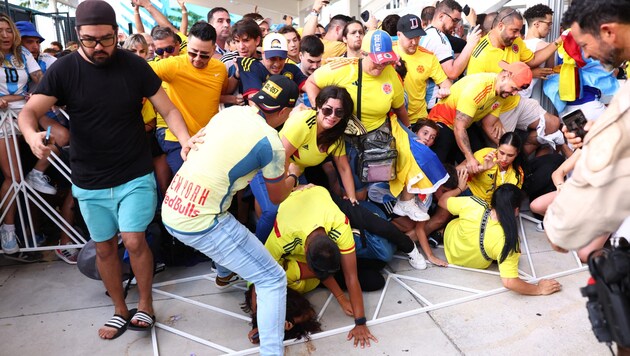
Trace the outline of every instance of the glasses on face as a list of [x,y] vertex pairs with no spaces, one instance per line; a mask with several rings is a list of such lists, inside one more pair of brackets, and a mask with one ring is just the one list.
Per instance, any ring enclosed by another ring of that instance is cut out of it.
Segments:
[[453,23],[457,24],[458,23],[463,19],[459,18],[454,18],[448,14],[446,13],[444,13],[446,16],[450,18],[453,22]]
[[540,20],[542,21],[537,21],[539,22],[547,24],[549,26],[550,26],[554,23],[551,21],[544,21]]
[[155,49],[155,53],[160,56],[162,56],[165,52],[171,54],[174,52],[175,48],[174,46],[168,46],[164,48],[157,48]]
[[336,108],[338,109],[334,109],[330,107],[323,107],[322,106],[321,111],[324,115],[325,116],[329,116],[333,114],[333,112],[335,117],[340,118],[340,119],[344,117],[344,110],[342,109]]
[[514,8],[512,11],[500,18],[498,22],[496,23],[500,23],[504,21],[503,20],[511,16],[517,12]]
[[104,47],[108,47],[113,46],[116,42],[116,38],[112,35],[108,36],[107,36],[100,39],[90,38],[80,38],[79,40],[84,47],[89,48],[94,48],[99,44]]
[[188,55],[192,58],[200,57],[200,58],[205,60],[210,58],[211,56],[206,54],[196,53],[197,52],[188,51]]

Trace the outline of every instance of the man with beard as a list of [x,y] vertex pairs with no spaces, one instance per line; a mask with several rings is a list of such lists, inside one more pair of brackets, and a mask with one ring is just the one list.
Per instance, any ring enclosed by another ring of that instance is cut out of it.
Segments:
[[[523,26],[523,18],[519,12],[514,9],[506,8],[499,12],[493,28],[486,36],[482,38],[474,49],[467,68],[467,74],[486,72],[500,72],[499,62],[503,59],[510,64],[519,61],[524,62],[531,68],[536,68],[554,54],[556,50],[562,43],[561,37],[535,53],[529,49],[520,37],[520,31]],[[560,124],[559,118],[545,111],[536,100],[515,95],[507,98],[503,101],[500,117],[502,127],[497,127],[496,130],[512,132],[516,129],[524,131],[532,131],[524,145],[524,153],[529,154],[541,143],[564,144],[562,134],[558,131]]]
[[362,43],[365,33],[362,23],[356,20],[353,20],[344,27],[342,34],[343,40],[347,45],[346,52],[343,57],[356,58],[361,58],[361,49]]
[[[298,66],[304,75],[308,77],[319,68],[322,66],[322,57],[324,50],[324,46],[321,40],[316,35],[309,35],[303,37],[300,43],[300,63]],[[309,107],[313,107],[306,93],[302,93],[299,97],[296,105],[303,104]]]
[[[161,81],[142,58],[116,48],[117,25],[115,12],[107,2],[99,0],[87,0],[78,5],[76,12],[76,32],[81,44],[79,50],[61,58],[47,72],[18,118],[20,129],[34,154],[39,158],[48,157],[53,143],[44,142],[45,132],[38,132],[37,121],[54,105],[64,105],[72,120],[70,142],[70,161],[72,170],[73,194],[77,199],[92,239],[96,241],[98,271],[115,307],[115,314],[98,332],[102,339],[112,339],[121,335],[127,327],[148,330],[155,322],[151,290],[153,271],[153,257],[145,239],[145,229],[154,217],[157,200],[151,155],[146,139],[141,111],[143,98],[148,98],[163,116],[172,130],[186,148],[189,136],[181,115],[160,87]],[[130,256],[131,264],[138,283],[139,299],[137,312],[128,309],[123,294],[117,234],[119,230]]]
[[214,27],[217,33],[215,54],[213,56],[214,58],[219,59],[227,53],[226,46],[226,42],[230,35],[231,25],[231,21],[229,13],[225,8],[221,7],[215,7],[208,12],[207,17],[208,23]]

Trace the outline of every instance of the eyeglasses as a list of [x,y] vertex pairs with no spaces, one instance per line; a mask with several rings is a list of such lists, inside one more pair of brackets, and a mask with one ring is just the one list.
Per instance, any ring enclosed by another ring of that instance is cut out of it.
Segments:
[[323,107],[322,106],[321,111],[325,116],[329,116],[333,114],[334,111],[334,116],[341,119],[342,118],[343,118],[345,113],[343,109],[334,109],[330,107]]
[[539,22],[547,24],[549,26],[550,26],[554,23],[551,21],[545,21],[539,20],[541,21],[537,21]]
[[512,11],[500,18],[498,22],[496,23],[500,23],[503,22],[504,18],[505,20],[506,18],[511,16],[517,12],[516,9],[512,9]]
[[162,56],[165,52],[171,54],[174,52],[175,48],[174,46],[168,46],[164,48],[157,48],[155,49],[155,53],[160,56]]
[[100,39],[88,38],[80,38],[79,40],[84,47],[89,48],[94,48],[99,44],[104,47],[108,47],[113,46],[116,42],[116,38],[112,35]]
[[206,60],[204,59],[208,59],[212,56],[205,54],[197,53],[189,51],[188,50],[188,55],[192,58],[201,57],[199,58]]
[[453,21],[453,23],[457,24],[458,23],[463,19],[459,18],[456,19],[450,16],[449,14],[445,13],[443,13],[447,16]]

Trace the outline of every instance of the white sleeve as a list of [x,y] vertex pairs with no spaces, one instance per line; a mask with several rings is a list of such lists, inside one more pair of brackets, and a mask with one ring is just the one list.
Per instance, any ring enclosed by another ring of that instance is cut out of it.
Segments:
[[26,69],[29,75],[37,71],[41,71],[41,69],[39,65],[32,55],[26,48],[22,47],[22,52],[24,60],[25,58]]

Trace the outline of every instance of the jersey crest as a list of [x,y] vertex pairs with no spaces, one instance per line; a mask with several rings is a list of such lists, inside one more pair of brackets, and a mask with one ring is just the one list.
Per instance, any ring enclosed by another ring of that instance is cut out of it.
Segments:
[[391,93],[393,90],[393,88],[391,84],[389,83],[385,83],[384,85],[383,83],[382,89],[385,94],[391,94]]

